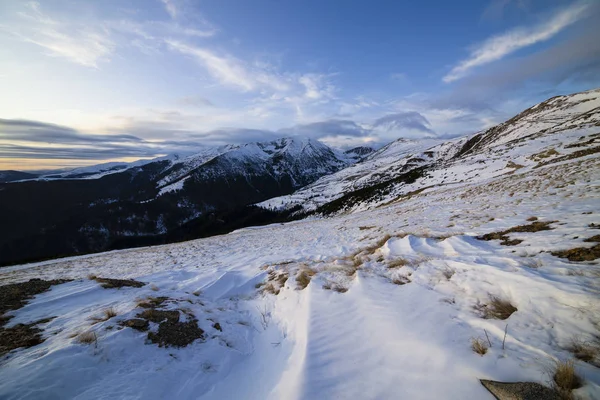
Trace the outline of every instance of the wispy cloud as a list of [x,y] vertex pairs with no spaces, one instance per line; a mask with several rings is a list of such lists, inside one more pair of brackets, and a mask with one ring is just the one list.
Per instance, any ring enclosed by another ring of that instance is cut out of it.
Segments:
[[102,26],[91,27],[81,24],[66,24],[54,19],[43,12],[39,3],[32,2],[27,4],[27,10],[19,13],[20,17],[28,22],[4,27],[4,30],[23,41],[35,44],[45,49],[49,55],[63,57],[78,64],[89,67],[98,68],[99,62],[108,60],[116,46],[110,37],[108,30]]
[[282,79],[266,70],[257,68],[252,68],[241,60],[229,55],[218,55],[214,51],[174,40],[166,40],[166,42],[172,50],[191,56],[201,65],[202,65],[211,76],[223,85],[236,87],[246,91],[252,91],[265,86],[278,90],[285,90],[289,87]]
[[161,0],[164,5],[165,9],[170,16],[174,19],[177,18],[179,11],[173,0]]
[[468,58],[457,65],[442,79],[447,83],[455,81],[464,77],[474,68],[499,60],[512,53],[520,49],[548,40],[570,25],[586,16],[586,12],[590,5],[588,2],[579,2],[556,13],[547,21],[537,25],[532,28],[517,28],[500,35],[492,37],[475,47]]
[[482,21],[497,20],[502,18],[507,8],[512,5],[516,5],[520,10],[526,10],[529,6],[530,0],[492,0],[486,8],[483,13],[481,17]]

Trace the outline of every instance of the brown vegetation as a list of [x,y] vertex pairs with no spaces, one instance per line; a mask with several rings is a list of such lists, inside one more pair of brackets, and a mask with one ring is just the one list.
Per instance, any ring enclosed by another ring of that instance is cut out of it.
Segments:
[[519,310],[508,301],[500,298],[496,296],[490,296],[490,300],[488,304],[484,304],[476,307],[477,310],[481,312],[483,318],[488,319],[496,319],[505,320],[510,317],[513,313]]
[[487,353],[489,346],[487,342],[481,338],[472,338],[471,341],[471,347],[474,352],[483,356],[483,355]]
[[311,280],[311,277],[315,275],[316,273],[314,270],[310,269],[304,269],[299,272],[299,273],[296,278],[297,285],[297,289],[302,290],[307,287]]
[[476,237],[478,238],[476,239],[488,241],[493,240],[501,240],[500,244],[505,246],[512,245],[517,245],[523,241],[519,239],[515,239],[511,240],[507,235],[511,233],[534,232],[549,230],[553,230],[549,225],[558,221],[550,221],[542,222],[536,221],[528,225],[522,225],[518,226],[502,231],[490,233]]
[[139,288],[144,286],[146,283],[130,279],[125,280],[121,279],[114,279],[108,278],[94,277],[94,280],[99,283],[100,283],[103,288],[108,289],[114,288],[131,287]]

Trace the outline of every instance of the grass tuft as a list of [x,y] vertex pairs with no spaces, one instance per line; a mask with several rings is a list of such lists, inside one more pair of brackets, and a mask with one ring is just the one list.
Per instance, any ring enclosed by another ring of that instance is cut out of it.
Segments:
[[510,303],[510,301],[502,299],[496,296],[490,296],[490,302],[478,308],[482,313],[485,319],[496,319],[505,320],[510,317],[513,313],[517,311],[518,309]]
[[96,343],[97,341],[97,336],[95,332],[87,331],[89,332],[84,332],[78,335],[76,340],[80,343],[85,344],[89,344]]
[[568,350],[573,353],[576,358],[582,361],[590,363],[594,361],[597,356],[599,352],[599,348],[591,343],[585,342],[578,338],[573,338],[569,346]]
[[488,350],[489,346],[487,342],[483,339],[478,337],[479,338],[472,338],[471,341],[471,347],[474,352],[481,355],[482,356],[486,354]]
[[551,367],[551,371],[555,389],[559,391],[565,397],[564,395],[570,395],[571,390],[579,388],[583,385],[583,380],[576,373],[574,360],[568,360],[564,361],[556,360]]

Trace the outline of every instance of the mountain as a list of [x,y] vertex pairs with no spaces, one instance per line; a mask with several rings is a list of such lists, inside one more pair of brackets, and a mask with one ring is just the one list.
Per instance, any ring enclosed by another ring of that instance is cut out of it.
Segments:
[[481,132],[472,135],[443,142],[435,139],[427,139],[418,141],[403,139],[395,141],[369,156],[365,160],[331,175],[325,176],[294,193],[262,202],[259,206],[269,209],[299,209],[303,212],[311,212],[325,215],[368,209],[401,199],[417,192],[426,191],[434,187],[480,182],[500,175],[527,172],[545,165],[558,164],[569,159],[584,157],[597,152],[600,138],[600,89],[575,94],[553,97],[526,110],[505,122]]
[[28,179],[32,179],[37,177],[37,175],[29,173],[11,170],[3,170],[5,171],[0,171],[0,183],[4,183]]
[[[333,202],[311,200],[310,206],[322,210],[305,220],[249,227],[197,240],[0,268],[0,399],[257,399],[261,400],[400,399],[600,399],[600,301],[600,173],[598,93],[590,92],[543,104],[508,122],[459,140],[425,143],[399,140],[362,163],[380,170],[381,177],[358,165],[333,174],[345,178],[344,185],[357,180],[357,189],[339,193],[332,189]],[[322,218],[324,204],[331,207],[330,217]],[[170,161],[154,171],[169,169]],[[64,181],[91,184],[90,180]]]
[[501,124],[469,136],[445,141],[438,139],[399,139],[374,152],[364,149],[354,149],[345,153],[335,151],[315,140],[285,138],[269,142],[211,148],[187,157],[174,156],[133,165],[116,165],[71,173],[68,178],[50,178],[0,184],[0,265],[49,257],[178,241],[224,233],[244,227],[301,218],[310,215],[323,216],[363,211],[425,195],[443,187],[459,187],[475,183],[483,183],[501,176],[522,175],[547,166],[559,167],[569,160],[584,160],[598,151],[600,116],[600,89],[586,92],[553,98],[532,107]]
[[23,182],[0,184],[0,224],[2,231],[0,238],[0,264],[49,257],[162,242],[219,233],[225,230],[277,217],[258,209],[258,216],[245,206],[291,192],[325,175],[333,173],[349,164],[349,160],[318,141],[308,139],[284,138],[270,142],[223,146],[207,149],[197,154],[185,157],[172,156],[149,161],[145,160],[131,164],[116,163],[78,169],[65,173]]

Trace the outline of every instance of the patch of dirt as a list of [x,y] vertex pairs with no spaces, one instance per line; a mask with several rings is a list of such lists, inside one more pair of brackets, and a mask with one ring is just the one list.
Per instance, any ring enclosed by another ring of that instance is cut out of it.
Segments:
[[600,243],[600,235],[595,235],[595,236],[588,238],[582,241],[587,242]]
[[532,223],[527,225],[517,226],[503,231],[490,233],[483,235],[477,237],[478,240],[490,241],[491,240],[501,240],[500,244],[505,246],[516,245],[523,241],[519,239],[509,239],[508,234],[512,233],[531,232],[535,232],[549,230],[553,230],[549,225],[559,221],[550,221],[544,222],[536,221]]
[[148,320],[135,318],[133,319],[126,320],[121,323],[124,327],[129,327],[136,330],[143,331],[147,331],[149,327],[149,323]]
[[101,284],[102,287],[106,289],[116,288],[129,287],[133,287],[138,288],[143,287],[146,283],[130,279],[126,280],[96,277],[94,277],[94,280]]
[[41,335],[43,331],[37,325],[50,322],[55,317],[48,318],[37,321],[30,324],[18,324],[10,328],[0,328],[0,357],[9,352],[15,349],[22,348],[27,348],[35,346],[44,342],[45,340]]
[[152,308],[143,311],[137,315],[137,317],[153,322],[158,323],[162,323],[163,321],[167,321],[173,323],[179,322],[179,315],[180,317],[179,311],[175,310],[169,310],[171,311],[163,310],[157,310]]
[[157,308],[163,305],[168,299],[170,298],[161,296],[162,297],[150,297],[138,303],[137,306],[143,308]]
[[184,347],[192,343],[197,339],[204,339],[204,332],[197,324],[197,320],[194,319],[186,322],[174,322],[168,321],[161,322],[157,332],[148,332],[148,338],[151,342],[159,345],[159,347]]
[[[559,251],[551,252],[551,254],[557,257],[562,258],[566,258],[570,261],[592,261],[596,259],[600,258],[600,244],[596,244],[594,247],[588,248],[581,247],[568,250]],[[597,236],[592,237],[597,239]]]
[[36,295],[44,292],[50,289],[51,286],[60,284],[72,281],[64,279],[46,281],[39,279],[31,279],[29,281],[15,284],[11,284],[0,287],[0,327],[4,326],[7,321],[13,317],[2,315],[11,310],[16,310],[22,307],[32,298]]
[[552,160],[538,163],[534,168],[538,168],[546,165],[560,162],[573,159],[582,157],[600,152],[600,145],[595,147],[577,151],[565,156],[558,157]]
[[514,161],[508,161],[505,168],[512,168],[516,170],[517,169],[523,168],[525,166],[512,162]]

